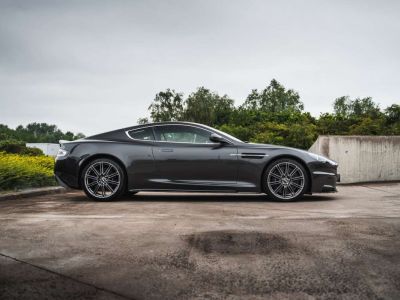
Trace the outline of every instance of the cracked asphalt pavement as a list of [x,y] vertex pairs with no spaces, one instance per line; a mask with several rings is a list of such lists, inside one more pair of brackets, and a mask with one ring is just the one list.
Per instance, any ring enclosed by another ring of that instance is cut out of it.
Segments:
[[306,196],[303,201],[288,203],[271,202],[262,195],[232,194],[142,193],[113,202],[94,202],[88,199],[80,191],[15,200],[0,201],[0,299],[244,299],[400,299],[400,183],[344,185],[338,187],[339,193]]

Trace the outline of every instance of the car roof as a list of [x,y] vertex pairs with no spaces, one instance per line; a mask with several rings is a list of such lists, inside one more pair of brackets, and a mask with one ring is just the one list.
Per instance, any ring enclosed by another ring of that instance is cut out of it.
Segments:
[[171,121],[167,122],[157,122],[153,123],[141,124],[124,128],[114,130],[97,134],[84,138],[84,140],[105,139],[113,137],[113,138],[120,135],[125,137],[125,132],[133,130],[138,129],[156,126],[169,125],[185,125],[194,126],[206,129],[207,130],[213,129],[205,125],[191,122],[175,121]]
[[138,129],[144,127],[158,126],[167,125],[189,125],[206,128],[212,128],[208,126],[203,124],[191,122],[183,121],[166,121],[164,122],[157,122],[142,124],[137,125],[121,129],[119,130],[129,130]]

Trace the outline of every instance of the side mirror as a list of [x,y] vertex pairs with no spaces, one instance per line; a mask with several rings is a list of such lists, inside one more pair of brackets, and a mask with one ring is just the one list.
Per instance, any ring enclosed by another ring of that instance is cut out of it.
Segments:
[[228,141],[226,139],[219,135],[215,133],[212,133],[209,138],[210,140],[211,141],[215,143],[219,143],[224,144],[228,143]]

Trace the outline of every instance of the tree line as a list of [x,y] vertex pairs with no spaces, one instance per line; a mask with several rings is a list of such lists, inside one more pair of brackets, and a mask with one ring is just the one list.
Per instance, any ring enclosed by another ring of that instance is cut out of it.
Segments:
[[57,143],[61,140],[72,140],[81,138],[86,137],[81,133],[75,134],[69,131],[65,132],[61,131],[56,125],[52,125],[45,123],[31,123],[25,126],[19,125],[14,129],[10,128],[6,125],[0,123],[0,141],[16,141],[28,143]]
[[242,140],[252,142],[277,144],[299,148],[308,149],[316,139],[318,135],[400,135],[400,105],[394,104],[382,110],[376,102],[370,97],[353,99],[348,96],[342,96],[333,101],[333,113],[323,113],[318,117],[314,117],[308,112],[304,111],[304,106],[297,91],[286,88],[274,78],[263,90],[253,89],[242,104],[236,107],[233,99],[226,95],[222,96],[204,87],[199,88],[185,98],[183,94],[172,89],[167,89],[157,94],[148,109],[151,118],[140,118],[137,123],[173,121],[190,121],[204,124],[214,127],[231,134]]

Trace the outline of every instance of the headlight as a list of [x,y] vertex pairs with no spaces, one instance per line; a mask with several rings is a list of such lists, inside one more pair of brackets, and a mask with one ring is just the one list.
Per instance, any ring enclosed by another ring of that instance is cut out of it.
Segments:
[[56,159],[60,157],[63,157],[67,155],[68,153],[69,152],[65,150],[60,148],[58,151],[57,156],[56,154]]
[[334,161],[329,159],[323,156],[308,152],[309,155],[316,160],[323,162],[327,162],[333,165],[339,165]]

